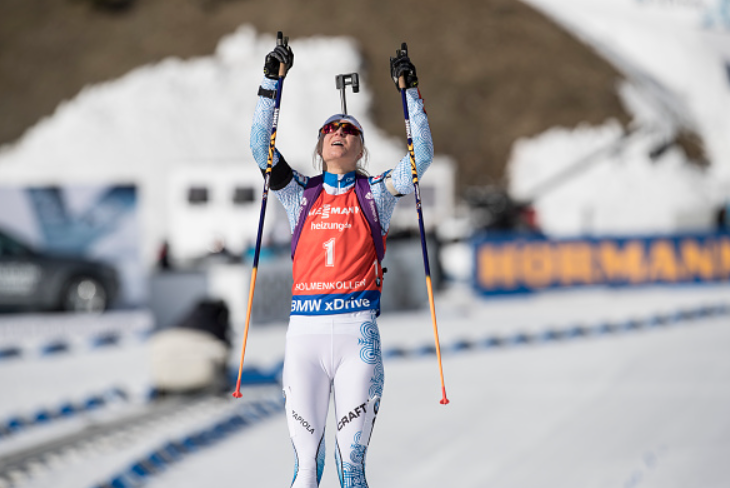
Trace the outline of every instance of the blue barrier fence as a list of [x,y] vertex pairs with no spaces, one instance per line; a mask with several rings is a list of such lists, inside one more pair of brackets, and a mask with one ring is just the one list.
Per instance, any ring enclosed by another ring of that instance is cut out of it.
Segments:
[[84,342],[74,341],[65,338],[53,339],[41,345],[27,346],[10,345],[0,346],[0,361],[7,360],[18,359],[35,356],[52,356],[71,352],[78,349],[89,350],[98,349],[120,345],[125,340],[136,340],[145,341],[150,335],[150,331],[133,331],[131,332],[104,332],[89,336]]
[[[506,335],[490,335],[482,338],[458,340],[450,344],[444,344],[441,348],[444,355],[452,354],[477,349],[498,349],[530,344],[535,345],[555,343],[583,338],[587,338],[621,334],[691,323],[696,320],[730,315],[730,303],[722,303],[714,305],[710,305],[679,310],[669,313],[652,315],[642,318],[611,322],[605,322],[592,325],[585,325],[577,324],[560,327],[543,328],[535,332],[518,332]],[[415,357],[436,354],[435,347],[431,344],[410,349],[398,348],[387,349],[383,353],[383,358],[402,358]]]
[[171,440],[161,445],[146,455],[132,462],[127,469],[114,475],[108,480],[94,486],[94,488],[135,488],[143,485],[153,476],[167,469],[172,465],[182,461],[189,455],[217,444],[223,440],[240,431],[283,411],[284,403],[283,397],[280,401],[264,400],[245,405],[240,412],[234,413],[220,420],[207,428],[192,432],[176,440]]
[[[14,415],[0,422],[0,441],[14,435],[32,428],[48,425],[56,421],[66,419],[98,410],[116,403],[129,401],[130,395],[125,391],[114,386],[103,392],[90,395],[81,401],[64,401],[53,407],[41,407],[28,414],[20,414]],[[283,369],[283,361],[270,368],[262,368],[254,366],[245,367],[241,372],[241,387],[279,384],[281,373]],[[238,370],[231,369],[227,372],[231,391],[236,383]],[[154,400],[157,392],[152,388],[147,395],[149,400]]]
[[[571,340],[620,334],[673,326],[689,323],[694,320],[730,315],[730,302],[682,309],[666,313],[658,313],[644,317],[611,322],[603,322],[591,325],[576,324],[559,327],[545,327],[533,332],[517,332],[506,335],[493,334],[482,338],[457,340],[450,344],[446,343],[441,345],[442,354],[446,355],[481,349],[498,349],[530,344],[536,345],[562,342]],[[247,382],[251,384],[279,383],[284,361],[266,371],[252,366],[247,375],[244,371],[242,384]],[[408,348],[396,347],[384,349],[382,353],[384,359],[411,358],[436,354],[435,344],[429,344]],[[229,370],[230,380],[235,382],[237,370]]]
[[82,400],[76,401],[64,401],[53,407],[41,407],[29,414],[20,414],[11,416],[0,423],[0,440],[5,439],[22,431],[51,423],[55,421],[70,418],[97,410],[115,403],[129,401],[129,394],[120,388],[114,387],[99,393],[90,395]]

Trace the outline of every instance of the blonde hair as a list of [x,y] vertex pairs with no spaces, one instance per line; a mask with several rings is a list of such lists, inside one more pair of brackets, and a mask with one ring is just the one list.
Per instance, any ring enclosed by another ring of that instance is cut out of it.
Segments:
[[[316,145],[312,155],[312,162],[315,169],[321,173],[327,170],[326,164],[321,155],[324,137],[320,137]],[[359,174],[365,176],[370,176],[366,169],[369,159],[369,152],[362,142],[362,154],[357,162],[355,171]]]

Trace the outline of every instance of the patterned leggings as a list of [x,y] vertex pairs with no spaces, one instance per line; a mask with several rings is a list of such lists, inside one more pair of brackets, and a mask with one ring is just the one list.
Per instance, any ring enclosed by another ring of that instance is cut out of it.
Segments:
[[331,392],[334,397],[335,417],[337,421],[335,456],[341,488],[367,488],[364,469],[366,451],[379,406],[384,380],[379,333],[374,314],[369,311],[350,314],[319,316],[292,316],[287,333],[283,375],[283,386],[286,399],[286,412],[289,431],[295,454],[295,470],[292,488],[316,488],[319,484],[324,466],[325,446],[324,433]]

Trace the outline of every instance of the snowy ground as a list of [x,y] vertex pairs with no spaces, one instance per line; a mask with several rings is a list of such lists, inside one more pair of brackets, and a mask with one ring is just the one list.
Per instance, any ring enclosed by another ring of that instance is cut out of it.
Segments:
[[[439,294],[437,301],[449,406],[439,405],[441,394],[435,355],[387,360],[385,396],[368,457],[369,486],[555,487],[718,487],[730,485],[730,467],[724,462],[730,454],[730,390],[726,389],[730,378],[730,317],[727,313],[679,321],[672,325],[550,342],[451,353],[451,345],[461,340],[477,341],[490,337],[643,319],[711,305],[730,305],[730,285],[570,291],[487,301],[459,288]],[[149,385],[145,342],[134,336],[114,348],[95,350],[76,349],[53,357],[36,356],[0,362],[3,418],[117,385],[141,394]],[[293,460],[284,418],[280,413],[197,453],[148,480],[148,487],[195,488],[212,483],[223,486],[289,486]],[[181,417],[143,426],[121,449],[89,449],[60,459],[54,467],[39,467],[36,476],[20,481],[18,487],[89,488],[110,479],[155,447],[211,424],[244,404],[246,399],[275,398],[279,392],[275,387],[244,391],[244,400],[224,399],[198,406]],[[383,316],[380,321],[384,349],[415,348],[433,344],[430,314],[426,311]],[[284,323],[252,329],[247,350],[247,364],[273,365],[282,357]],[[322,488],[338,487],[330,445]],[[27,441],[31,432],[0,440],[0,454]],[[33,439],[49,436],[60,427],[36,426]],[[6,317],[0,327],[8,329],[11,318]]]

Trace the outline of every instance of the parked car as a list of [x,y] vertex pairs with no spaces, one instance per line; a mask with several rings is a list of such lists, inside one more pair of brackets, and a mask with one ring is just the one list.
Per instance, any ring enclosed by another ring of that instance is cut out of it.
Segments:
[[100,312],[109,308],[116,298],[119,288],[119,278],[116,269],[106,263],[81,257],[58,255],[35,250],[19,239],[0,230],[0,311],[21,310],[91,312]]

